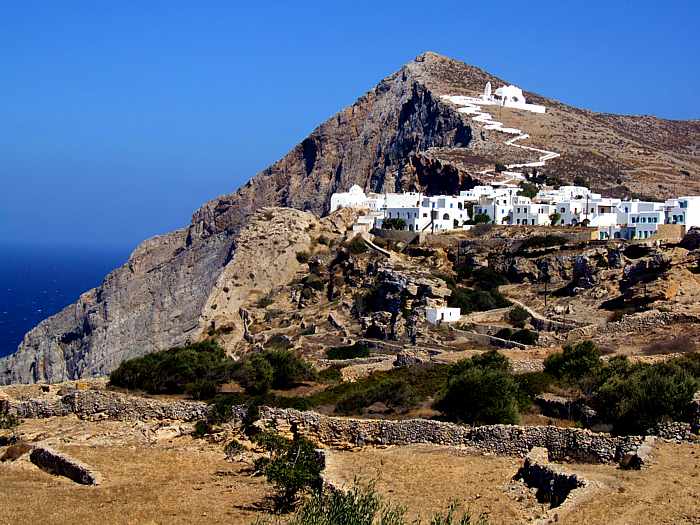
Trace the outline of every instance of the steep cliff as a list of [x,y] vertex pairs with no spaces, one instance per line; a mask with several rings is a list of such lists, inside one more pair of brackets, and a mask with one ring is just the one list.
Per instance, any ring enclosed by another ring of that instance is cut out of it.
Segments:
[[194,213],[191,224],[187,228],[145,241],[134,252],[126,264],[110,273],[100,286],[83,294],[77,302],[41,323],[27,334],[15,354],[0,360],[0,383],[47,381],[51,382],[109,373],[124,359],[168,348],[201,337],[205,307],[217,280],[235,252],[237,234],[251,215],[262,206],[285,206],[322,214],[327,209],[331,193],[356,184],[375,190],[400,190],[412,187],[410,159],[414,153],[433,147],[467,147],[471,139],[471,128],[461,116],[443,103],[419,80],[426,62],[437,59],[438,55],[426,54],[385,79],[355,103],[321,125],[283,158],[256,176],[236,192],[208,202]]

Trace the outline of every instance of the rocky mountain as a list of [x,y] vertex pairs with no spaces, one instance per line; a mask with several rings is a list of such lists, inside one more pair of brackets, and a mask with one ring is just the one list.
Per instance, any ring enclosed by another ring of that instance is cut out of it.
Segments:
[[[301,233],[288,241],[287,250],[262,253],[258,260],[238,256],[242,239],[267,238],[262,218],[248,227],[249,219],[264,206],[279,206],[306,211],[293,224],[312,223],[311,214],[322,215],[327,211],[331,194],[357,184],[372,191],[396,191],[418,189],[433,193],[452,192],[475,185],[483,168],[522,159],[527,153],[507,146],[502,134],[485,129],[442,99],[441,95],[475,95],[489,81],[498,86],[505,82],[477,68],[431,53],[425,53],[382,81],[368,93],[318,127],[286,155],[235,192],[210,201],[194,213],[190,224],[185,228],[142,242],[125,265],[111,272],[100,286],[83,294],[76,303],[44,321],[26,335],[16,353],[0,361],[0,383],[58,381],[108,373],[124,359],[164,349],[203,337],[211,328],[212,308],[229,287],[221,282],[222,276],[241,273],[241,268],[255,275],[258,269],[282,260],[294,265],[291,249],[310,240]],[[586,178],[594,188],[618,194],[649,194],[660,197],[676,193],[700,192],[700,121],[677,122],[653,118],[608,115],[577,109],[532,93],[525,93],[531,101],[548,106],[546,115],[535,115],[502,107],[498,119],[530,134],[529,145],[556,151],[562,156],[548,164],[544,172],[568,182],[577,176]],[[260,286],[269,286],[277,276],[272,270]],[[241,322],[234,308],[228,312],[234,325]],[[276,227],[270,223],[268,233]]]

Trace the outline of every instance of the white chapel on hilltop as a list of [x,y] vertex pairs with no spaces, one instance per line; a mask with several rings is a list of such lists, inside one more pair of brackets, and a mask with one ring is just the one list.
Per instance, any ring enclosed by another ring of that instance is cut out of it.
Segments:
[[492,92],[492,85],[488,81],[481,96],[481,101],[490,104],[496,104],[505,107],[509,107],[517,109],[521,109],[537,113],[545,113],[546,109],[545,106],[534,104],[529,104],[526,99],[522,91],[519,87],[512,85],[503,86],[498,88]]

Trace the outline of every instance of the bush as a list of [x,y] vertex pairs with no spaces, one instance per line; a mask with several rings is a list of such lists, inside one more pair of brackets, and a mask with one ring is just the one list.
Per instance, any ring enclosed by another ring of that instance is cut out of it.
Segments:
[[549,216],[551,226],[555,226],[559,224],[561,219],[561,215],[559,213],[555,212]]
[[473,216],[472,221],[475,224],[487,224],[492,222],[490,217],[488,214],[484,213],[478,213]]
[[496,424],[500,423],[513,424],[518,422],[518,386],[508,372],[495,368],[487,368],[479,366],[472,366],[451,377],[448,382],[447,389],[434,405],[438,409],[451,419],[470,424]]
[[524,181],[519,184],[521,189],[518,193],[518,195],[524,196],[532,199],[536,196],[539,190],[536,184]]
[[471,273],[472,280],[477,288],[483,290],[496,290],[499,286],[509,284],[508,278],[489,267],[484,268],[478,268]]
[[382,221],[382,229],[389,230],[405,230],[407,225],[404,219],[400,218],[387,218]]
[[412,386],[405,380],[400,378],[387,378],[373,384],[368,388],[362,390],[358,390],[343,397],[336,405],[335,412],[342,414],[350,414],[358,412],[362,409],[378,402],[386,404],[388,408],[395,410],[404,410],[416,404],[417,398],[416,393]]
[[298,497],[303,491],[311,489],[321,490],[321,479],[320,475],[322,468],[313,444],[305,438],[295,435],[292,441],[272,432],[263,432],[253,438],[256,443],[264,448],[269,456],[260,458],[255,461],[256,470],[263,473],[269,482],[275,486],[277,493],[274,499],[276,508],[280,512],[287,512],[293,509]]
[[233,360],[226,356],[223,350],[215,341],[205,341],[183,347],[155,353],[123,362],[110,376],[110,384],[119,387],[142,390],[152,394],[171,394],[184,393],[187,386],[209,382],[218,385],[230,380],[238,366]]
[[536,344],[539,338],[539,334],[537,332],[526,329],[522,329],[515,332],[511,335],[510,340],[519,343],[526,345],[532,345]]
[[311,288],[317,291],[322,291],[325,287],[325,283],[322,278],[315,274],[311,274],[302,279],[302,283],[307,287]]
[[368,357],[370,354],[368,346],[362,342],[357,342],[350,346],[332,347],[326,351],[326,358],[333,360],[339,360],[359,358]]
[[318,381],[325,383],[334,383],[342,381],[342,374],[341,369],[336,366],[331,366],[324,369],[318,373]]
[[665,419],[682,420],[687,418],[689,406],[699,382],[687,371],[677,366],[665,364],[657,365],[639,365],[631,367],[627,374],[614,374],[599,388],[595,397],[595,405],[606,420],[612,423],[616,433],[644,433]]
[[305,361],[288,350],[276,349],[254,354],[245,360],[241,369],[238,380],[248,394],[255,395],[261,395],[267,393],[271,388],[280,389],[288,389],[302,381],[314,379],[316,375],[312,367]]
[[296,253],[296,259],[299,263],[304,264],[308,263],[309,257],[309,253],[306,251],[300,251]]
[[496,290],[474,290],[462,287],[457,287],[452,289],[452,293],[448,298],[448,305],[451,307],[459,307],[463,315],[475,311],[482,311],[506,307],[512,304]]
[[517,305],[510,310],[508,316],[509,320],[513,326],[520,327],[520,328],[524,327],[525,323],[530,320],[530,314],[522,307]]
[[[348,491],[321,491],[313,493],[311,497],[302,504],[288,523],[292,525],[406,525],[410,524],[419,525],[420,521],[408,521],[403,507],[397,506],[385,501],[376,491],[373,484],[361,485],[356,481]],[[429,523],[433,525],[486,525],[485,517],[481,516],[473,520],[469,513],[462,513],[457,505],[453,503],[444,511],[432,516]]]
[[600,366],[600,352],[592,341],[584,341],[574,345],[569,345],[565,346],[562,353],[553,354],[547,357],[544,362],[544,371],[555,378],[577,381],[595,372]]
[[216,381],[204,379],[199,379],[194,382],[185,385],[185,392],[191,397],[196,400],[206,400],[214,398],[218,392],[218,385]]
[[262,354],[258,353],[253,355],[245,360],[241,369],[238,381],[247,393],[253,395],[259,395],[267,393],[272,386],[274,374],[274,370],[272,366],[266,358]]
[[514,375],[514,379],[518,385],[519,392],[518,397],[518,405],[521,410],[527,409],[533,402],[536,396],[544,392],[548,391],[553,381],[553,377],[544,372],[528,372],[526,373]]

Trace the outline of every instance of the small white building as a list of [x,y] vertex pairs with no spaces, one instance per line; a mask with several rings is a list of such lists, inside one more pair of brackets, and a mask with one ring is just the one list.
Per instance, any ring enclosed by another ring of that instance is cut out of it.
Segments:
[[405,230],[410,231],[444,231],[463,228],[470,219],[469,214],[462,197],[441,195],[428,197],[417,194],[419,198],[417,202],[413,198],[403,202],[395,201],[401,206],[388,206],[384,209],[383,220],[377,220],[377,227],[381,228],[385,219],[401,219],[406,223]]
[[428,322],[435,325],[445,323],[458,322],[461,317],[461,312],[460,308],[446,307],[448,306],[443,306],[439,307],[426,307],[426,318]]
[[513,217],[512,224],[519,225],[525,225],[546,226],[551,225],[550,215],[554,212],[554,205],[541,203],[527,202],[522,202],[518,201],[513,208]]
[[700,228],[700,196],[684,196],[677,199],[671,199],[666,201],[665,206],[665,219],[667,224],[679,224],[684,225],[688,229],[694,226]]

